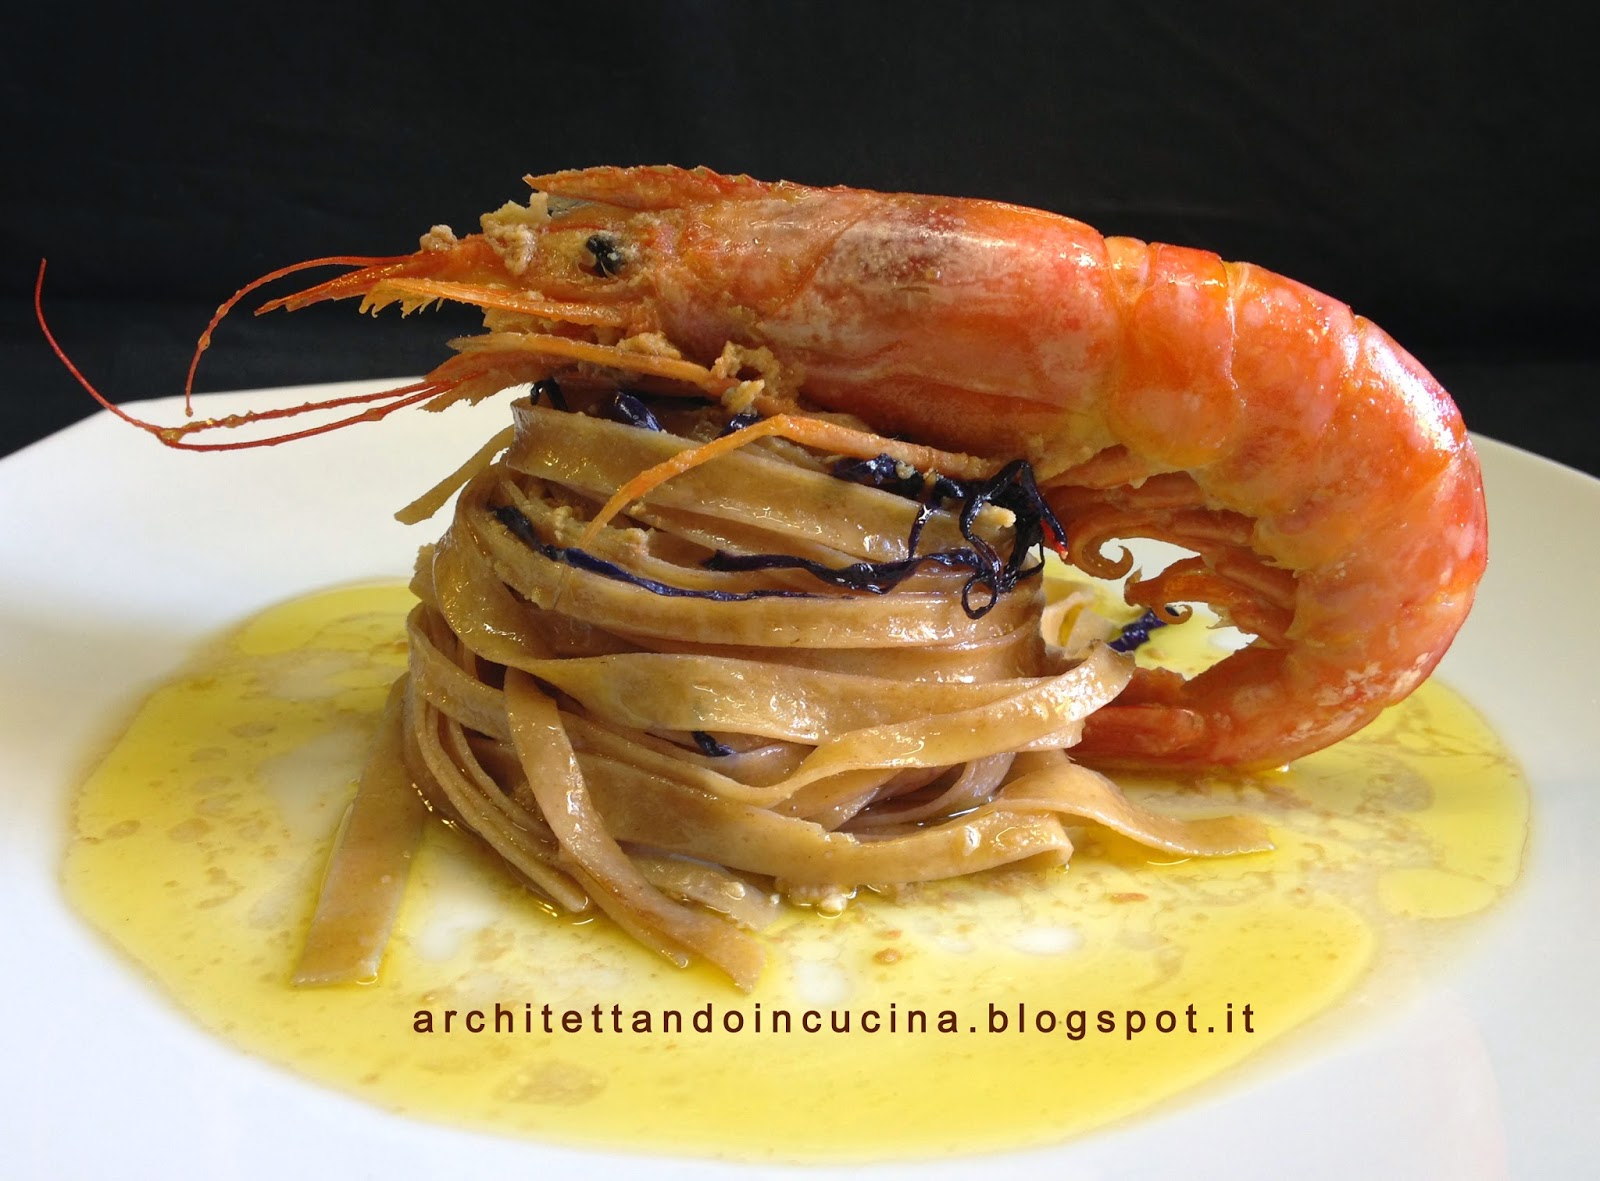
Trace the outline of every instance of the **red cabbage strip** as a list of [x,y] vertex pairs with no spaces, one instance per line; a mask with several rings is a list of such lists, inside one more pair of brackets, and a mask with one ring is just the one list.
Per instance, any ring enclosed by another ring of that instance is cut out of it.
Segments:
[[1153,610],[1147,610],[1139,619],[1125,626],[1118,638],[1107,644],[1111,649],[1119,652],[1130,653],[1148,641],[1150,631],[1167,625],[1167,620],[1163,619]]
[[697,598],[727,602],[746,601],[763,598],[813,598],[818,596],[804,592],[773,588],[762,588],[741,592],[690,589],[675,586],[639,576],[575,547],[561,547],[549,545],[540,540],[526,517],[513,506],[501,506],[492,510],[497,519],[518,539],[548,559],[584,571],[626,583],[665,597]]

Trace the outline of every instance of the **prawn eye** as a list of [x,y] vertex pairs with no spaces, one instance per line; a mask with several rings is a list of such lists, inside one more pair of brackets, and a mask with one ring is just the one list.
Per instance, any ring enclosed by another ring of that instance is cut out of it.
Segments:
[[608,278],[616,276],[623,267],[625,259],[616,239],[606,234],[596,233],[585,242],[586,249],[594,256],[596,272],[602,277]]

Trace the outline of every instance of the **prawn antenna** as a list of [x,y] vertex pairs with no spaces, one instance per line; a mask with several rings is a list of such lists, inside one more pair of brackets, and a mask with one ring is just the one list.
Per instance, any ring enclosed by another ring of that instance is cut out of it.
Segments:
[[[43,289],[48,260],[42,258],[35,282],[34,305],[37,321],[48,344],[67,370],[98,405],[121,420],[156,437],[162,444],[176,449],[199,451],[224,451],[270,446],[332,431],[362,421],[377,421],[394,411],[451,392],[467,375],[449,381],[423,380],[390,389],[305,403],[301,405],[188,422],[176,427],[163,426],[134,416],[105,396],[75,364],[51,330],[43,308]],[[231,429],[258,422],[289,418],[311,412],[337,409],[356,405],[368,405],[367,409],[332,422],[282,434],[219,443],[191,441],[188,436],[208,430]],[[198,342],[185,383],[185,412],[192,416],[191,389],[201,354],[209,347],[211,335],[222,319],[249,293],[278,278],[314,266],[331,265],[362,266],[390,260],[353,257],[330,257],[283,267],[246,285],[217,310]]]

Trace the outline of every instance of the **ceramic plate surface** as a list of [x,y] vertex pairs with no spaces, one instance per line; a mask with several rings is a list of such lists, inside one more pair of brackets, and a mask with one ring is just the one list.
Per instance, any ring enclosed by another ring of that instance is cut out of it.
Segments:
[[[1485,713],[1524,765],[1533,788],[1532,834],[1523,881],[1416,996],[1386,1011],[1360,1015],[1348,1033],[1160,1112],[1055,1148],[1008,1155],[843,1170],[767,1168],[607,1156],[464,1132],[391,1115],[241,1054],[196,1027],[65,905],[57,881],[71,791],[144,692],[179,665],[199,641],[271,604],[330,584],[408,574],[416,548],[440,526],[407,529],[391,521],[392,511],[456,466],[507,420],[502,399],[483,406],[409,415],[284,447],[219,455],[174,453],[103,413],[0,462],[0,785],[5,801],[0,843],[0,1105],[6,1117],[6,1174],[15,1177],[285,1178],[504,1175],[708,1177],[762,1175],[948,1178],[1015,1173],[1061,1177],[1563,1177],[1584,1175],[1600,1150],[1593,1110],[1600,1105],[1596,845],[1600,840],[1600,632],[1592,622],[1600,575],[1600,482],[1500,444],[1480,440],[1491,515],[1491,564],[1476,609],[1439,673]],[[204,416],[373,388],[370,384],[204,397]],[[179,402],[170,399],[137,408],[156,421],[180,422]],[[960,1077],[926,1082],[959,1111]]]

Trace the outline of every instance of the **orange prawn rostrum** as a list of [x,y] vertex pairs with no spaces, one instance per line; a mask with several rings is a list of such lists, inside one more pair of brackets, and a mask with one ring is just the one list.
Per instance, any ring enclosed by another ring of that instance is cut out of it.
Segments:
[[[1160,538],[1194,555],[1126,587],[1130,603],[1205,602],[1256,640],[1193,679],[1142,670],[1117,700],[1091,717],[1076,756],[1103,764],[1181,769],[1277,765],[1339,740],[1412,691],[1435,667],[1467,615],[1486,560],[1486,520],[1478,462],[1455,406],[1441,386],[1386,333],[1336,300],[1264,269],[1198,250],[1109,237],[1065,216],[980,200],[805,187],[668,167],[598,168],[530,177],[534,198],[484,216],[482,233],[463,237],[436,226],[411,256],[327,259],[356,269],[260,310],[360,296],[366,308],[454,301],[483,307],[487,332],[452,343],[457,352],[421,382],[375,397],[346,421],[375,418],[412,402],[436,406],[571,372],[622,372],[631,384],[660,393],[695,391],[786,420],[783,433],[844,452],[856,427],[908,441],[904,458],[975,476],[1025,458],[1063,526],[1062,556],[1094,576],[1127,574],[1127,555],[1106,556],[1112,538]],[[145,428],[174,446],[231,447],[193,439],[216,422]]]

